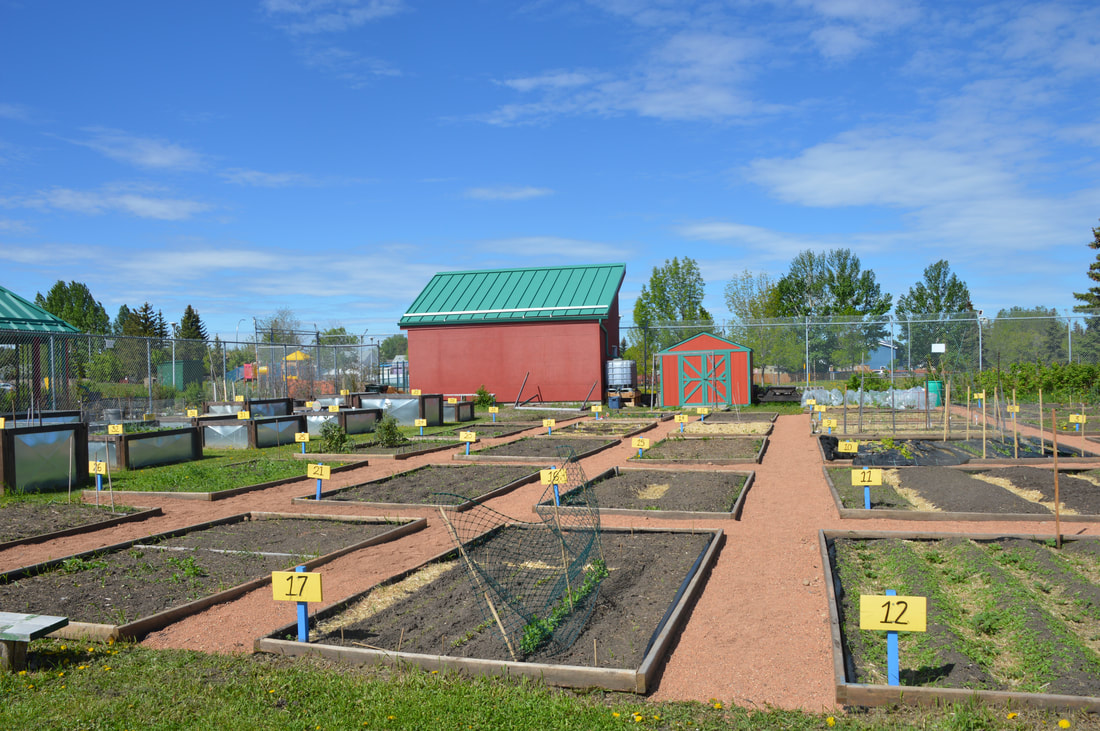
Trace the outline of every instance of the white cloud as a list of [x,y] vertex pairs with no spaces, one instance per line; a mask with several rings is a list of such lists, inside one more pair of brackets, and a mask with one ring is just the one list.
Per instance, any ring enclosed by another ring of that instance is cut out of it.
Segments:
[[550,189],[530,186],[518,187],[503,186],[499,187],[482,187],[466,189],[464,196],[471,199],[489,201],[507,201],[524,200],[552,195],[554,191]]
[[595,80],[592,75],[581,72],[555,71],[532,77],[509,79],[497,82],[498,84],[509,87],[521,92],[528,92],[539,89],[562,89],[583,86],[591,83]]
[[30,111],[26,106],[18,104],[8,103],[0,103],[0,119],[6,119],[14,121],[21,121],[25,122],[30,120]]
[[238,185],[257,187],[278,188],[297,186],[313,186],[318,184],[317,180],[311,176],[297,173],[273,173],[235,168],[230,168],[219,174],[225,182]]
[[855,28],[837,25],[829,25],[811,32],[811,38],[825,57],[833,59],[845,59],[854,55],[871,45],[870,41],[859,33]]
[[84,130],[92,135],[88,140],[70,140],[76,144],[90,148],[112,159],[145,168],[181,170],[201,170],[205,165],[203,156],[199,153],[177,144],[157,139],[136,136],[122,131],[102,128],[91,128]]
[[341,32],[356,28],[369,22],[394,15],[406,9],[403,0],[264,0],[263,7],[284,29],[293,34],[311,34]]
[[195,201],[155,197],[134,192],[123,187],[98,191],[81,191],[65,188],[55,188],[32,195],[21,197],[0,198],[0,205],[7,207],[21,207],[39,209],[53,209],[93,215],[99,215],[111,212],[119,212],[143,218],[162,220],[184,220],[211,209],[210,205]]
[[378,77],[389,77],[400,76],[401,72],[385,61],[364,56],[358,53],[333,46],[324,47],[315,45],[307,45],[298,49],[298,54],[306,67],[324,72],[346,83],[353,88],[362,88]]
[[34,229],[24,221],[9,219],[0,219],[0,232],[13,233],[28,233]]

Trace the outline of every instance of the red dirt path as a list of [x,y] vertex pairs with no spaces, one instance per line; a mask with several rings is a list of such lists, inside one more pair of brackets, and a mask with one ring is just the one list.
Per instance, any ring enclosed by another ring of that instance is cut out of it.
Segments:
[[[1054,532],[1053,522],[910,523],[886,520],[841,521],[830,498],[807,415],[779,416],[762,463],[704,469],[756,470],[756,479],[748,496],[741,521],[663,521],[650,518],[604,518],[608,526],[660,526],[725,530],[727,540],[651,697],[661,700],[721,700],[747,706],[834,710],[833,669],[825,587],[818,542],[818,530],[829,529],[968,532],[973,533]],[[116,492],[116,501],[164,508],[165,516],[44,544],[0,551],[0,571],[177,527],[247,511],[296,512],[371,516],[378,512],[353,505],[293,505],[290,498],[313,493],[313,481],[303,481],[214,502],[128,496]],[[267,587],[183,620],[145,638],[144,645],[159,648],[183,648],[214,652],[249,652],[255,639],[295,620],[295,605],[273,601]],[[364,590],[395,573],[415,566],[452,546],[438,516],[428,509],[406,509],[386,516],[428,517],[429,528],[405,538],[348,555],[319,568],[330,603]],[[366,481],[425,464],[450,461],[450,451],[402,461],[376,460],[370,466],[334,476],[326,488]],[[519,519],[535,519],[531,509],[543,488],[535,483],[491,502],[493,508]],[[629,440],[582,462],[589,477],[623,462],[634,453]],[[1100,535],[1100,524],[1073,524],[1073,533]],[[678,426],[668,421],[645,435],[657,438]],[[1075,439],[1059,439],[1076,447]]]

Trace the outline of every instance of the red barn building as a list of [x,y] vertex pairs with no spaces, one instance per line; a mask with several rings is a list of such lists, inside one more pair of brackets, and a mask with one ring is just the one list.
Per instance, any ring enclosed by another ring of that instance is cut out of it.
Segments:
[[579,401],[588,398],[600,401],[606,388],[606,363],[619,343],[619,317],[618,294],[625,275],[625,264],[508,269],[438,273],[433,277],[398,323],[407,332],[410,386],[426,393],[471,394],[483,385],[501,401]]
[[658,353],[660,366],[661,400],[663,406],[681,406],[750,405],[752,393],[752,350],[710,333],[701,333]]

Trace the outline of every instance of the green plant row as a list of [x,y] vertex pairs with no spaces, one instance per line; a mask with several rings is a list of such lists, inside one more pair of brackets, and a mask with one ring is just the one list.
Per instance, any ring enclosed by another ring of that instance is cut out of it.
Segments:
[[549,642],[555,630],[572,612],[575,605],[581,602],[593,592],[609,573],[603,560],[597,559],[592,561],[590,570],[586,572],[582,585],[575,591],[568,589],[551,611],[544,619],[534,615],[524,628],[519,645],[522,652],[526,655],[532,654]]

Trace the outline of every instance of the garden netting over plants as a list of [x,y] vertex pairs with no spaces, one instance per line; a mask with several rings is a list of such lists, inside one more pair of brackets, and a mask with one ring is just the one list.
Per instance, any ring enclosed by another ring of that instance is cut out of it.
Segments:
[[[558,484],[548,485],[540,500],[559,506],[558,494],[571,493],[568,510],[554,510],[540,522],[517,521],[480,503],[462,512],[441,505],[440,512],[458,546],[481,607],[485,624],[500,635],[513,658],[518,660],[539,650],[554,654],[570,647],[587,622],[595,606],[601,581],[608,573],[602,557],[599,514],[593,490],[571,447],[558,447]],[[456,505],[468,501],[465,497],[443,494],[443,499]]]
[[[810,388],[803,391],[801,404],[806,407],[808,399],[814,399],[817,405],[842,406],[847,400],[847,405],[856,406],[860,405],[908,410],[913,409],[922,410],[926,408],[926,393],[923,388],[915,387],[907,389],[890,389],[883,391],[871,391],[849,390],[845,393],[838,389]],[[930,399],[934,407],[939,398],[933,393]]]

